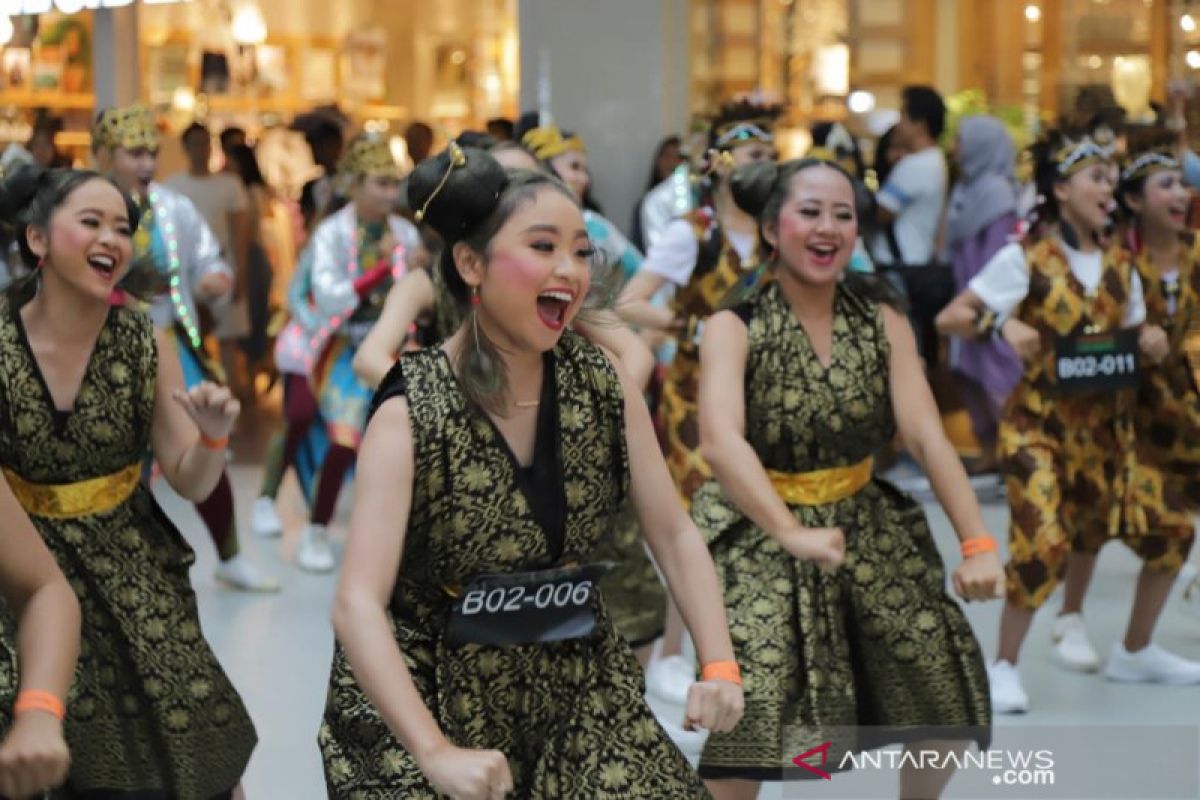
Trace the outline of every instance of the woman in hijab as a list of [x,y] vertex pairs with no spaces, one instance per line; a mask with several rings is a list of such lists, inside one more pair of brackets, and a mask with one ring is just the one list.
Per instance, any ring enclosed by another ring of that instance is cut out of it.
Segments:
[[[960,176],[951,192],[946,220],[946,245],[957,288],[961,292],[990,259],[1015,233],[1018,221],[1017,209],[1018,187],[1014,174],[1014,146],[1002,123],[992,116],[971,115],[960,120],[955,154]],[[952,340],[951,364],[961,386],[962,398],[971,418],[974,433],[984,454],[977,468],[983,472],[994,466],[997,429],[1002,408],[1021,375],[1021,363],[1009,345],[999,338],[982,341]]]

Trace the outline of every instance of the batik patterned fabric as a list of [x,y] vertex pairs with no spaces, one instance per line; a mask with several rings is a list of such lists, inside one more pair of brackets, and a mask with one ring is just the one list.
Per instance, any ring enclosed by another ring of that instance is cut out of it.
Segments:
[[[157,504],[147,485],[137,480],[125,500],[111,506],[113,490],[98,495],[104,503],[96,511],[60,515],[26,505],[32,521],[74,589],[83,610],[81,655],[67,705],[66,735],[72,758],[69,787],[73,792],[156,790],[179,800],[206,800],[234,788],[241,778],[257,739],[242,703],[203,636],[189,574],[195,554]],[[150,445],[157,365],[156,343],[150,320],[142,313],[114,307],[94,349],[73,409],[66,415],[57,414],[15,310],[4,299],[0,303],[0,458],[11,483],[62,486],[137,470]],[[18,685],[15,621],[7,608],[0,612],[0,726],[7,730]]]
[[[716,249],[715,263],[698,265],[687,285],[678,289],[670,306],[683,326],[677,337],[678,350],[667,368],[658,409],[659,423],[664,439],[667,464],[685,505],[690,504],[692,495],[712,474],[701,456],[698,419],[699,337],[703,322],[717,310],[743,277],[740,258],[735,248],[725,240],[720,228],[713,220],[711,209],[699,209],[686,216],[693,226],[700,248],[700,260],[704,262],[706,251]],[[719,249],[711,247],[715,241]]]
[[[546,364],[554,376],[557,433],[563,506],[560,540],[538,522],[530,499],[519,486],[515,460],[495,425],[463,397],[446,354],[440,348],[405,354],[380,388],[380,398],[402,392],[408,404],[416,460],[411,514],[406,528],[402,566],[388,610],[392,628],[418,690],[443,731],[456,746],[499,750],[507,755],[515,783],[514,797],[610,799],[707,797],[696,775],[657,723],[644,701],[641,671],[629,649],[612,628],[602,593],[597,603],[598,629],[593,637],[505,648],[477,645],[449,646],[444,635],[454,587],[466,585],[477,575],[524,570],[532,566],[585,560],[608,530],[627,493],[628,473],[623,416],[624,402],[618,378],[603,353],[568,331]],[[357,685],[342,648],[336,648],[320,741],[331,798],[432,798],[439,797]]]
[[1166,494],[1173,505],[1184,504],[1193,511],[1200,510],[1200,346],[1200,237],[1189,236],[1177,277],[1168,281],[1145,254],[1138,259],[1137,266],[1145,292],[1148,323],[1162,327],[1167,332],[1171,346],[1170,354],[1162,365],[1145,370],[1139,395],[1136,422],[1138,445],[1163,470],[1167,484]]
[[1121,539],[1152,567],[1175,573],[1191,548],[1191,524],[1185,512],[1166,503],[1163,476],[1151,463],[1138,457],[1134,426],[1135,390],[1065,396],[1056,389],[1055,337],[1115,331],[1121,327],[1129,300],[1134,265],[1127,251],[1114,247],[1105,252],[1098,289],[1089,295],[1071,270],[1067,259],[1055,241],[1045,240],[1030,247],[1026,259],[1030,273],[1029,293],[1013,315],[1038,330],[1042,340],[1042,356],[1028,366],[1008,405],[1000,425],[999,446],[1011,514],[1008,573],[1008,600],[1031,610],[1044,604],[1064,572],[1069,551],[1096,553],[1108,540]]
[[[792,758],[831,741],[826,771],[842,763],[845,753],[909,740],[974,738],[985,748],[990,736],[989,690],[981,650],[957,602],[947,595],[945,570],[921,507],[881,478],[873,479],[851,497],[820,505],[789,505],[799,525],[812,528],[840,527],[846,537],[846,562],[832,573],[790,556],[724,495],[715,479],[705,484],[693,497],[692,516],[706,537],[722,584],[732,639],[744,681],[746,715],[731,733],[710,735],[700,763],[703,777],[767,780],[810,776],[792,765]],[[879,305],[843,285],[836,294],[832,354],[828,368],[822,365],[776,282],[766,281],[760,291],[736,309],[748,325],[745,410],[746,436],[765,469],[791,474],[858,465],[893,439],[895,428],[889,381],[890,350]]]

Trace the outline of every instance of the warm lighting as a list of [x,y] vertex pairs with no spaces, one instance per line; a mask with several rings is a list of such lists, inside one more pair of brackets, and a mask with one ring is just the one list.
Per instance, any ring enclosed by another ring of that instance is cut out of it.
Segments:
[[460,65],[466,62],[467,58],[466,53],[462,50],[457,49],[452,52],[450,60],[454,65]]
[[1185,59],[1188,66],[1193,69],[1200,69],[1200,51],[1192,50],[1187,52]]
[[231,27],[234,41],[241,45],[254,45],[261,44],[267,39],[267,26],[262,12],[255,0],[245,0],[239,4],[234,12]]
[[4,15],[0,15],[0,46],[5,46],[11,41],[14,35],[14,26],[11,17]]
[[1041,11],[1040,7],[1034,4],[1028,4],[1024,10],[1025,19],[1030,23],[1037,23],[1041,18]]
[[848,100],[848,107],[851,112],[857,114],[866,114],[872,111],[875,107],[876,103],[876,99],[872,92],[861,90],[856,90],[849,95]]
[[849,93],[850,64],[850,50],[846,44],[836,44],[820,47],[816,52],[814,71],[817,95],[843,96]]
[[1103,66],[1103,60],[1101,56],[1094,54],[1087,58],[1087,64],[1089,68],[1094,70],[1099,69]]
[[172,107],[180,112],[189,114],[195,111],[196,103],[196,97],[193,91],[188,87],[183,86],[175,88],[172,99]]
[[1190,33],[1195,31],[1197,27],[1195,19],[1191,14],[1183,14],[1180,19],[1180,26],[1183,31]]

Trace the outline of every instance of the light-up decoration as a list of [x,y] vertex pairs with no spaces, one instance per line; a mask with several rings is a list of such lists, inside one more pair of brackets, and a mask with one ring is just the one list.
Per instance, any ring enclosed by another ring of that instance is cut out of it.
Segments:
[[850,78],[850,48],[844,44],[834,44],[821,47],[816,51],[814,67],[815,87],[818,95],[846,96],[849,92]]
[[267,40],[267,28],[264,16],[257,3],[252,0],[245,0],[238,4],[233,14],[231,26],[232,37],[236,43],[247,46],[261,44]]
[[848,100],[848,107],[851,112],[857,114],[866,114],[871,112],[876,107],[876,99],[874,94],[868,91],[860,90],[856,90],[849,95]]
[[184,86],[180,86],[174,90],[172,98],[172,107],[180,112],[189,114],[195,111],[196,104],[196,97],[194,92],[191,88]]
[[1188,66],[1193,69],[1200,69],[1200,51],[1192,50],[1187,52],[1185,59]]
[[1025,7],[1024,12],[1025,19],[1031,24],[1036,23],[1041,19],[1041,11],[1040,7],[1034,4],[1030,4]]
[[1183,14],[1180,19],[1180,26],[1183,31],[1190,33],[1195,32],[1197,28],[1197,24],[1195,18],[1190,14]]

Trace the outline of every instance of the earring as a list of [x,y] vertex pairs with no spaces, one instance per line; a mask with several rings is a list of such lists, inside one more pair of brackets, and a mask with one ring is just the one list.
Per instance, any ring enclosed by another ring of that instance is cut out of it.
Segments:
[[481,300],[480,298],[479,287],[471,287],[470,305],[477,308],[480,304]]
[[38,261],[34,269],[35,272],[41,270],[44,265],[45,261],[45,255],[39,257]]

